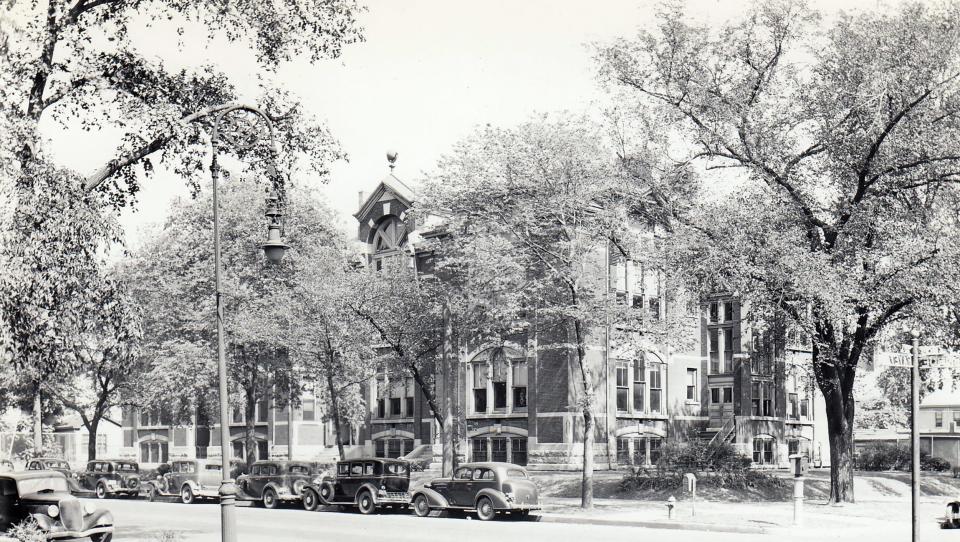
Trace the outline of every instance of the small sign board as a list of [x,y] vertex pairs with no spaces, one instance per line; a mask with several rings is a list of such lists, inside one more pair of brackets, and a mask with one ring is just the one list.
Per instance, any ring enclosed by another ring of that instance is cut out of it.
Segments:
[[[960,368],[960,355],[956,354],[936,354],[920,356],[921,367],[933,369],[943,369],[947,368],[952,369]],[[882,355],[887,366],[894,367],[904,367],[909,368],[913,366],[913,361],[912,354],[908,353],[883,353]]]

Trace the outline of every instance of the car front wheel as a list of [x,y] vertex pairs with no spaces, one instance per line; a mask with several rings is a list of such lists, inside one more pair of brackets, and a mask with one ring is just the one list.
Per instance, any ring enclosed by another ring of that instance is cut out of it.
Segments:
[[181,489],[181,500],[183,504],[192,504],[195,499],[194,494],[190,486],[186,485]]
[[476,508],[477,510],[477,514],[480,520],[487,521],[495,518],[496,513],[491,500],[487,497],[481,497],[477,502]]
[[375,511],[376,507],[375,501],[369,491],[363,491],[358,497],[357,502],[359,511],[363,514],[367,515],[371,514]]
[[99,482],[96,487],[96,497],[99,499],[105,499],[107,495],[107,490],[105,484]]
[[275,509],[278,505],[278,501],[276,492],[273,489],[269,488],[264,491],[262,500],[265,508],[270,509]]
[[319,502],[319,498],[314,490],[310,489],[305,489],[303,493],[302,498],[303,505],[305,510],[310,511],[315,511],[318,507]]
[[414,512],[417,517],[424,517],[428,516],[430,512],[430,508],[428,500],[425,495],[420,494],[416,496],[414,500],[413,505]]

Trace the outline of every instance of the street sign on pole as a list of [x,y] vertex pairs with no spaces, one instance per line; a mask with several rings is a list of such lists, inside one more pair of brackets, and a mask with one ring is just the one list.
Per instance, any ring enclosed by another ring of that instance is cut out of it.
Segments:
[[[934,354],[922,356],[919,359],[922,368],[937,369],[960,369],[960,354]],[[909,368],[913,367],[913,356],[909,353],[887,352],[881,354],[881,365],[892,367],[898,367]]]

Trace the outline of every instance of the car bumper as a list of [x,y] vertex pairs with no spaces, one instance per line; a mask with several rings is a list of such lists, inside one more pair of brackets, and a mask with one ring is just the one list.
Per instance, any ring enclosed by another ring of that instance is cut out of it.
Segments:
[[376,500],[378,504],[410,504],[411,498],[409,493],[399,493],[389,492],[384,495],[378,495]]
[[531,511],[540,510],[541,508],[538,504],[528,503],[507,503],[507,507],[503,510],[514,511]]
[[105,533],[112,533],[115,528],[111,525],[107,526],[98,526],[86,530],[76,531],[63,530],[49,531],[45,534],[48,540],[70,539],[79,538],[87,538],[93,535]]

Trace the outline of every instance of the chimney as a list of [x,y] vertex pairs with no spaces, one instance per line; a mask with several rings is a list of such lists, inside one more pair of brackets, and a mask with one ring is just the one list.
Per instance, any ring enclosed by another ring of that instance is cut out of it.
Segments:
[[363,191],[359,191],[358,194],[358,210],[361,206],[362,207],[365,202],[365,192]]

